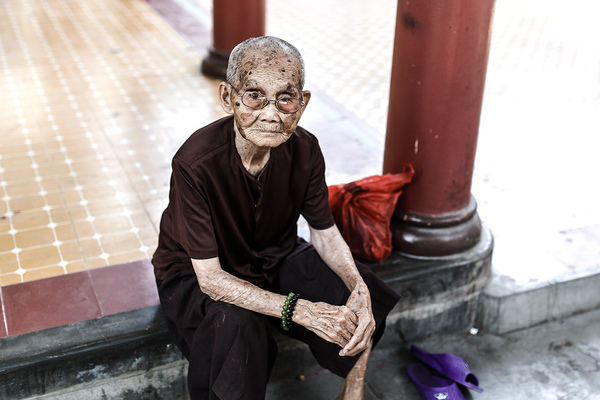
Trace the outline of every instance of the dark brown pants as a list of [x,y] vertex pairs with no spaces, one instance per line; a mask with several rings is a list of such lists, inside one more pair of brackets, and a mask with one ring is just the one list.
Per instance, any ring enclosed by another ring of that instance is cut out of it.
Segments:
[[[271,328],[281,326],[278,319],[265,316],[225,303],[212,300],[200,290],[193,269],[175,272],[164,281],[158,283],[159,295],[169,328],[184,356],[189,360],[188,387],[191,399],[219,399],[223,400],[246,399],[264,399],[268,380],[277,354],[277,348],[271,332]],[[301,298],[312,301],[322,301],[336,305],[344,305],[350,293],[339,277],[328,268],[311,245],[301,242],[283,263],[279,273],[278,286],[267,289],[284,294],[291,292],[299,293]],[[344,378],[360,357],[339,357],[340,347],[324,340],[301,326],[295,325],[287,334],[307,344],[321,366]],[[385,318],[400,298],[398,294],[363,265],[356,263],[370,291],[373,311],[377,326],[374,338],[374,345],[381,338],[385,325]]]

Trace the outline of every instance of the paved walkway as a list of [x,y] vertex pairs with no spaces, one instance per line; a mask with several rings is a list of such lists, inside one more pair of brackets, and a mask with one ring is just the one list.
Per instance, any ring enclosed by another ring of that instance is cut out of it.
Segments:
[[[510,334],[499,336],[482,333],[477,335],[463,334],[444,335],[414,343],[418,346],[432,353],[450,353],[462,357],[469,365],[484,391],[480,393],[464,390],[465,398],[476,400],[596,400],[600,399],[599,383],[600,375],[600,309],[588,313]],[[281,350],[268,391],[267,400],[285,399],[290,400],[334,400],[343,380],[316,366],[305,349],[296,349]],[[419,361],[410,353],[409,345],[401,343],[392,332],[387,332],[379,347],[374,350],[367,370],[365,400],[417,400],[422,399],[406,374],[406,365]],[[297,380],[300,375],[304,376],[304,381]]]

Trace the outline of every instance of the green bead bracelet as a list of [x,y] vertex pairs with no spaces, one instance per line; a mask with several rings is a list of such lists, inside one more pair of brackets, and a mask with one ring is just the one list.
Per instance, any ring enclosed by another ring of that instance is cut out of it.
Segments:
[[289,331],[292,325],[292,318],[295,306],[298,299],[300,295],[290,292],[287,296],[282,309],[281,316],[282,326],[285,331]]

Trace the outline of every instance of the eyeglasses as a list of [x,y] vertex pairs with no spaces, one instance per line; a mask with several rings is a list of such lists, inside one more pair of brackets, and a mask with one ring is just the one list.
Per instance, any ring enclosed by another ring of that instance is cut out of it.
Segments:
[[286,114],[291,114],[296,112],[305,105],[303,98],[301,99],[285,96],[280,98],[281,99],[273,100],[267,99],[267,97],[259,91],[255,90],[248,90],[241,94],[238,91],[232,84],[228,82],[235,92],[241,98],[241,102],[247,107],[258,110],[267,107],[270,102],[274,102],[277,109],[279,111]]

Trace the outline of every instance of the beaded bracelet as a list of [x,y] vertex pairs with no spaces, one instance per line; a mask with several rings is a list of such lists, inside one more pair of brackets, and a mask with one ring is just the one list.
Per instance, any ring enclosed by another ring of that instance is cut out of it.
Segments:
[[297,301],[299,297],[299,294],[295,294],[291,291],[287,296],[283,306],[281,315],[282,326],[285,331],[289,331],[292,325],[292,318],[295,306]]

